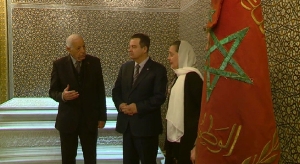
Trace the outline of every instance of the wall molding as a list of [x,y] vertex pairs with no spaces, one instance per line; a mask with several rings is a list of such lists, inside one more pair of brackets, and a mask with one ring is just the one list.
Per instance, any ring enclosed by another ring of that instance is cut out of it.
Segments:
[[197,2],[199,1],[197,0],[192,0],[184,6],[181,7],[180,10],[182,12],[189,8],[189,7],[193,5]]
[[81,5],[61,4],[46,4],[42,3],[28,4],[16,3],[12,3],[11,6],[11,8],[25,8],[44,9],[56,9],[75,10],[90,10],[109,11],[128,11],[147,12],[168,12],[173,13],[173,12],[177,13],[180,12],[180,9],[161,8],[157,8],[137,7],[110,7],[98,5]]

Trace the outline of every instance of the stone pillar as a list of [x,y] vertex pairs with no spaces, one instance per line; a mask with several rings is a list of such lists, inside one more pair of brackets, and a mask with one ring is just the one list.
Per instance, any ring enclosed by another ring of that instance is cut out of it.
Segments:
[[6,0],[0,0],[0,103],[1,103],[5,102],[8,98],[8,73],[7,54],[7,29],[6,16],[7,18],[6,11],[7,11],[6,6]]

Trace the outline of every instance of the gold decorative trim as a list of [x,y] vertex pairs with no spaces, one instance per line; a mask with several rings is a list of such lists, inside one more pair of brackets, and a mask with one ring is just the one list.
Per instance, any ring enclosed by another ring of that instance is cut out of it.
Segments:
[[279,155],[279,141],[277,133],[277,130],[276,130],[273,135],[272,143],[271,145],[271,140],[266,144],[260,154],[259,158],[257,160],[257,154],[251,157],[251,156],[246,159],[241,163],[244,164],[258,164],[263,163],[267,164],[268,163],[270,164],[275,162]]
[[[201,131],[199,128],[198,134],[198,138],[201,138],[200,144],[201,144],[204,146],[206,146],[207,150],[213,153],[220,153],[221,149],[228,150],[228,153],[223,155],[224,156],[230,156],[232,153],[234,148],[237,141],[242,128],[242,126],[240,125],[235,124],[231,127],[213,128],[213,120],[214,120],[212,115],[210,115],[209,118],[209,126],[207,130],[205,131],[206,130]],[[215,131],[222,131],[228,133],[229,133],[228,138],[225,142],[213,134],[214,132]],[[199,126],[202,126],[204,123],[206,119],[206,114],[205,112],[203,119],[199,121],[201,121]]]
[[7,19],[6,13],[7,9],[6,8],[6,0],[0,0],[0,103],[7,101],[8,97],[8,72],[7,53],[7,28],[6,17]]
[[[260,30],[262,34],[265,34],[264,25],[263,26],[264,20],[262,19],[261,21],[257,19],[256,15],[255,14],[255,10],[259,8],[261,8],[261,0],[259,3],[255,0],[252,0],[255,2],[253,2],[250,0],[241,0],[241,6],[247,10],[251,11],[251,16],[254,22],[258,25]],[[243,1],[245,1],[250,4],[250,7],[246,5]]]

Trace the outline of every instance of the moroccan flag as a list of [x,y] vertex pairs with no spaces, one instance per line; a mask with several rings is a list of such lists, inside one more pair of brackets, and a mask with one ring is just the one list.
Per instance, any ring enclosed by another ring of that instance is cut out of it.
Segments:
[[247,164],[268,163],[277,164],[280,157],[280,149],[272,103],[266,46],[264,31],[261,0],[211,0],[210,18],[207,27],[209,34],[209,44],[206,56],[204,87],[202,101],[201,114],[198,128],[198,136],[196,144],[196,164]]

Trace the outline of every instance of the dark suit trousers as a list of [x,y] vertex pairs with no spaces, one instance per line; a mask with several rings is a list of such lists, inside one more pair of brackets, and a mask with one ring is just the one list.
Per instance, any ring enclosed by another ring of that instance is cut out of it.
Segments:
[[183,145],[184,143],[169,142],[168,139],[165,144],[166,156],[165,160],[165,164],[192,164],[192,162],[190,159],[190,152],[192,149],[185,145]]
[[141,161],[141,164],[156,164],[157,153],[158,149],[158,136],[142,137],[133,136],[129,127],[129,125],[126,131],[123,135],[123,164],[139,164],[139,161]]
[[97,130],[96,128],[94,132],[89,131],[86,125],[82,123],[80,123],[77,130],[74,132],[70,133],[66,133],[60,132],[61,149],[62,159],[62,164],[74,164],[76,163],[76,159],[78,146],[78,136],[80,139],[80,141],[82,148],[84,159],[84,163],[87,164],[96,164],[96,155],[97,135]]

